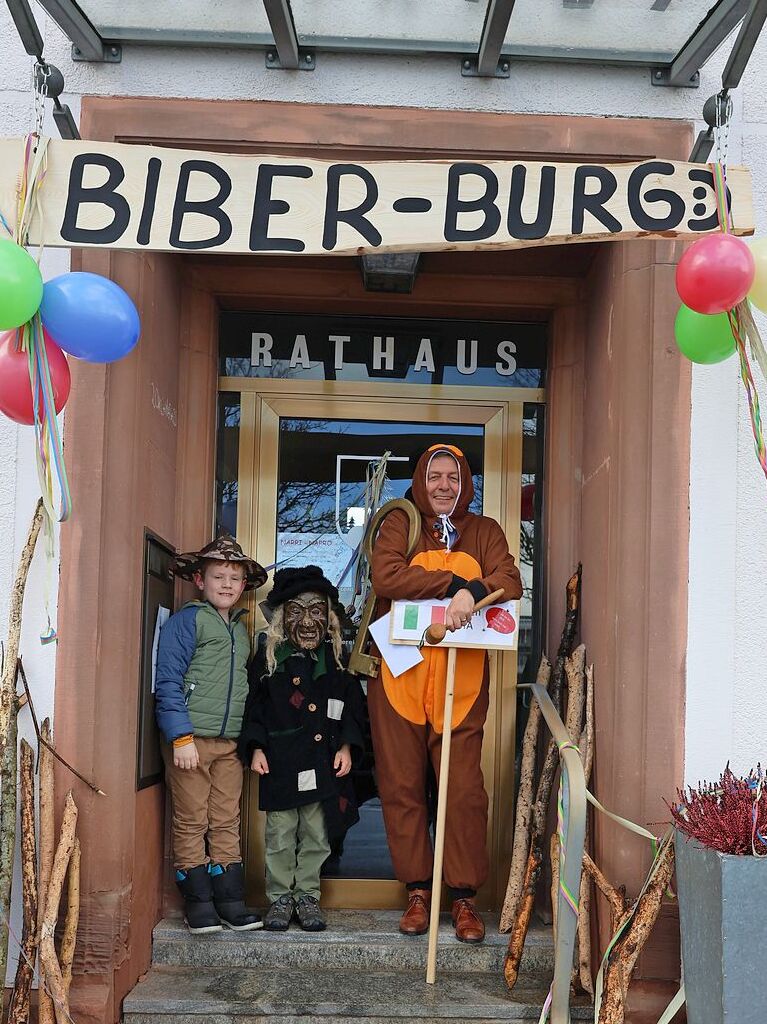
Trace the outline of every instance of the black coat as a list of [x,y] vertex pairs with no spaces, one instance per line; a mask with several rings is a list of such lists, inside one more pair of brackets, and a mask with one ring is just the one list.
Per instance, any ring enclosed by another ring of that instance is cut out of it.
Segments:
[[331,643],[325,642],[317,658],[295,651],[287,644],[278,650],[277,667],[273,675],[267,673],[264,645],[262,641],[249,669],[249,694],[245,708],[239,746],[240,757],[249,768],[254,749],[263,749],[269,765],[269,773],[259,778],[259,807],[264,811],[289,809],[322,801],[330,836],[341,834],[358,819],[350,777],[337,779],[333,765],[335,755],[343,744],[350,744],[355,762],[363,752],[363,699],[359,680],[335,664]]

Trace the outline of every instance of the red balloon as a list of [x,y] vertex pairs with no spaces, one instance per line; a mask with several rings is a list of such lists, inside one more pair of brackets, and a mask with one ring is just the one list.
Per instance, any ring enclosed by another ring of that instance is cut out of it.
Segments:
[[[17,332],[13,331],[0,337],[0,412],[20,424],[32,425],[34,421],[32,390],[29,376],[27,352],[17,349]],[[66,355],[44,330],[44,339],[49,365],[56,412],[61,412],[70,394],[71,377]],[[39,414],[43,416],[43,397],[41,390],[38,396]]]
[[683,255],[676,268],[676,288],[684,304],[698,313],[711,315],[725,312],[733,308],[745,298],[753,283],[755,274],[755,262],[751,250],[741,239],[731,234],[719,232],[697,240]]

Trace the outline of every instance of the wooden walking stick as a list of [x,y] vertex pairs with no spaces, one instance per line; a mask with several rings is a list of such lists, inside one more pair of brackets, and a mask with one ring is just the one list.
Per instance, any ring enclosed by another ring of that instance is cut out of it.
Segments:
[[[433,878],[428,942],[426,982],[433,985],[436,978],[436,968],[445,832],[454,692],[457,647],[449,647],[448,653],[442,739],[438,791],[437,816],[435,834]],[[425,633],[425,641],[431,644],[440,643],[446,636],[447,630],[444,624],[438,623],[429,627]],[[476,603],[475,611],[498,602],[503,599],[503,590],[497,590]]]

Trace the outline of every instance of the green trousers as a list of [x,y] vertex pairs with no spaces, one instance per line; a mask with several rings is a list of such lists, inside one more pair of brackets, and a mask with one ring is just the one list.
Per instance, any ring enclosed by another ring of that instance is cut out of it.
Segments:
[[330,851],[322,805],[318,802],[292,809],[266,812],[265,855],[266,897],[270,904],[283,895],[291,894],[296,900],[305,894],[320,899],[320,870]]

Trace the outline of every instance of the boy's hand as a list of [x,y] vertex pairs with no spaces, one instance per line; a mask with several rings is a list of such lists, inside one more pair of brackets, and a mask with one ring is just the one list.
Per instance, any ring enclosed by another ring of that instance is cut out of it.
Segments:
[[350,748],[349,744],[343,744],[335,756],[333,766],[336,771],[337,777],[342,777],[347,775],[351,768],[352,761]]
[[199,764],[199,754],[195,743],[191,742],[178,747],[173,747],[173,762],[175,767],[182,769],[196,769]]
[[256,749],[253,753],[251,761],[251,770],[261,775],[269,774],[269,768],[267,759],[264,751],[260,749]]

